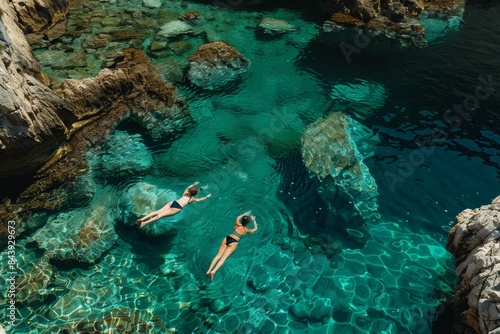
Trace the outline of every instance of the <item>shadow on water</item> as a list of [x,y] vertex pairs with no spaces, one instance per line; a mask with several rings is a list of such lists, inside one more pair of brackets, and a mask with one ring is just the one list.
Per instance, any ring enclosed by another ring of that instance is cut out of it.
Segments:
[[283,176],[280,188],[278,192],[278,197],[285,205],[292,214],[295,225],[302,235],[308,235],[316,240],[320,243],[331,243],[338,239],[346,248],[357,249],[364,247],[364,242],[361,238],[356,238],[356,234],[348,232],[360,228],[352,222],[346,220],[332,212],[319,196],[317,189],[322,185],[316,176],[310,177],[309,172],[302,162],[302,158],[299,156],[286,160],[280,162],[280,172]]

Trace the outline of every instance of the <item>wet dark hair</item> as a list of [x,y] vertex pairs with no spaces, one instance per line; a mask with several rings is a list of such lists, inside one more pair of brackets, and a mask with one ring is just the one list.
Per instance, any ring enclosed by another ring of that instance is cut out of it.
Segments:
[[251,218],[248,216],[247,215],[243,216],[240,220],[241,224],[244,226],[248,225],[249,221],[250,223]]
[[199,188],[195,186],[193,186],[188,189],[188,192],[191,197],[195,196],[199,192]]

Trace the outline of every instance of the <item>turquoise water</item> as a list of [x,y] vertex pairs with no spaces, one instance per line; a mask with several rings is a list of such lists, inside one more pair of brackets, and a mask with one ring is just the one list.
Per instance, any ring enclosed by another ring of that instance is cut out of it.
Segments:
[[[35,51],[45,71],[57,82],[65,78],[93,75],[118,51],[131,45],[144,49],[167,79],[174,80],[180,96],[187,100],[194,123],[167,138],[155,139],[129,121],[121,123],[108,141],[88,152],[89,171],[75,184],[64,187],[72,199],[60,212],[35,214],[28,222],[33,231],[17,239],[19,273],[16,326],[5,326],[9,333],[103,332],[164,333],[171,331],[194,333],[431,333],[432,319],[441,313],[440,303],[453,295],[454,261],[444,247],[456,213],[490,202],[498,194],[499,134],[496,126],[498,95],[495,90],[465,117],[448,123],[443,115],[456,104],[463,104],[481,83],[478,76],[500,80],[497,45],[486,36],[498,39],[496,5],[468,5],[461,29],[431,39],[440,41],[426,49],[379,53],[362,52],[348,65],[339,49],[315,41],[322,17],[305,16],[293,8],[230,11],[198,3],[165,2],[160,9],[144,9],[139,2],[90,3],[68,18],[70,27],[82,26],[90,18],[94,35],[132,28],[139,34],[130,40],[109,42],[103,49],[85,54],[86,65],[74,70],[51,64],[71,53],[59,51],[65,44],[78,51],[91,34],[62,39]],[[340,111],[368,129],[370,141],[354,143],[377,186],[378,220],[359,223],[348,205],[333,208],[325,201],[326,183],[307,171],[301,153],[303,133],[314,121]],[[200,44],[222,38],[240,51],[252,64],[239,80],[218,91],[197,88],[182,79],[183,65]],[[259,221],[258,233],[245,237],[211,284],[204,275],[222,239],[231,231],[235,216],[250,209]],[[189,10],[198,10],[204,19],[195,28],[197,34],[183,38],[168,51],[148,52],[154,36],[154,21],[165,22]],[[187,185],[200,180],[202,197],[211,192],[212,198],[190,206],[175,216],[160,220],[141,231],[133,224],[137,218],[180,196]],[[285,20],[299,29],[282,36],[268,37],[254,29],[265,15]],[[132,21],[129,9],[139,8],[148,14]],[[8,259],[4,251],[0,260],[5,267]],[[108,12],[106,20],[96,13]]]

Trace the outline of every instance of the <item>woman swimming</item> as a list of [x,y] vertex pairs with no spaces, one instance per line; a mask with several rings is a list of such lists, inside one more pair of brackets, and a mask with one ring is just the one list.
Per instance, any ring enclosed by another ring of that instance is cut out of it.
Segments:
[[137,220],[135,224],[140,224],[140,228],[143,228],[144,226],[161,218],[174,215],[180,212],[184,207],[193,202],[199,202],[205,200],[211,196],[211,194],[199,199],[194,197],[199,192],[199,188],[195,186],[200,182],[196,182],[186,188],[183,194],[178,200],[169,202],[165,206],[158,210],[150,213],[144,217]]
[[[236,250],[239,241],[242,237],[248,233],[254,233],[258,228],[256,221],[255,216],[249,216],[252,211],[249,211],[244,213],[237,217],[234,227],[233,232],[223,239],[221,243],[217,254],[212,261],[209,268],[206,273],[206,276],[210,278],[212,282],[215,274],[218,270],[224,263],[231,254]],[[253,229],[249,229],[247,226],[252,219],[254,224]]]

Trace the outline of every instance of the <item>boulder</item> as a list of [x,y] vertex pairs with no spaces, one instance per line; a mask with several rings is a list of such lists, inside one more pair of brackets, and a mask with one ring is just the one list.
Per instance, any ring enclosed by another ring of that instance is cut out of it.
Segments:
[[456,295],[453,301],[453,333],[467,334],[472,333],[491,333],[500,328],[500,296],[498,288],[500,281],[498,274],[500,270],[500,249],[499,245],[500,235],[500,196],[494,199],[492,203],[473,210],[467,209],[461,212],[455,219],[455,224],[449,233],[447,248],[456,258],[456,274],[461,280],[456,290]]
[[161,26],[156,36],[156,39],[166,39],[188,34],[192,34],[194,32],[189,24],[183,21],[177,20],[166,23]]
[[[372,136],[371,131],[341,112],[335,112],[326,118],[321,118],[309,126],[302,135],[302,156],[305,164],[309,171],[317,175],[323,184],[320,194],[330,209],[337,212],[349,221],[358,218],[362,221],[374,220],[378,219],[377,185],[363,159],[368,155],[362,149],[361,142]],[[347,211],[339,211],[339,208],[347,208],[351,208]]]
[[271,18],[264,18],[258,26],[265,33],[273,35],[278,35],[287,33],[295,30],[295,27],[291,25],[285,21]]
[[223,41],[217,41],[211,43],[205,44],[199,47],[195,53],[188,58],[190,66],[188,73],[188,77],[195,85],[212,90],[220,88],[239,78],[239,74],[245,72],[251,63],[246,59],[233,47]]
[[112,213],[106,201],[99,201],[99,204],[83,209],[74,210],[53,215],[48,220],[47,224],[35,233],[32,238],[38,245],[42,249],[47,250],[47,255],[50,259],[63,262],[70,261],[76,261],[89,264],[93,263],[106,251],[111,248],[118,237],[114,229]]
[[48,293],[42,294],[39,292],[42,291],[49,292],[46,290],[50,284],[53,283],[56,270],[49,262],[49,258],[45,256],[35,261],[31,261],[26,257],[19,257],[20,261],[17,265],[17,269],[21,271],[21,273],[16,279],[16,301],[25,305],[29,305],[35,307],[42,304],[44,299],[48,296]]

